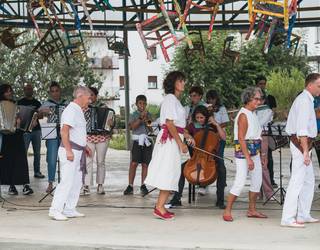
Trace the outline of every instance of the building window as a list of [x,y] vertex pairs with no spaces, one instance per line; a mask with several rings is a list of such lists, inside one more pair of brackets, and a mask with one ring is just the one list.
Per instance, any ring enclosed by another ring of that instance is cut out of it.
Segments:
[[152,59],[157,59],[157,48],[155,47],[151,47],[150,50],[152,57]]
[[316,27],[316,43],[320,43],[320,27]]
[[119,81],[120,89],[124,89],[125,87],[125,80],[124,76],[119,76]]
[[148,89],[157,89],[157,76],[148,76]]

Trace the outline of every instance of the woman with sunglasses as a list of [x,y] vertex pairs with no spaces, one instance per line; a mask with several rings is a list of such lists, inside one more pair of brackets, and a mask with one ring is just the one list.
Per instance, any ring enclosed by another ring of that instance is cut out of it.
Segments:
[[262,180],[262,171],[260,155],[261,145],[261,137],[262,129],[255,111],[260,104],[262,93],[260,88],[254,87],[248,87],[242,92],[241,99],[244,105],[240,110],[235,118],[234,129],[235,154],[236,170],[236,175],[234,183],[229,194],[226,208],[223,215],[223,219],[229,222],[234,221],[231,212],[233,204],[243,189],[248,173],[250,176],[249,203],[249,207],[247,213],[247,217],[254,218],[267,218],[267,216],[256,210],[256,200],[261,188]]

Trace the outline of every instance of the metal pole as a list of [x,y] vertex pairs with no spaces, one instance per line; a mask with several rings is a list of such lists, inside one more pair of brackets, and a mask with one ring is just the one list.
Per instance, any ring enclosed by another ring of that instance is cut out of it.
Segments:
[[[125,53],[124,58],[124,64],[125,88],[125,118],[126,138],[126,149],[129,150],[131,138],[130,140],[130,131],[128,123],[129,123],[130,109],[129,89],[129,68],[128,55],[129,54]],[[125,23],[127,20],[127,16],[125,8],[126,8],[126,0],[122,0],[124,9],[123,12],[123,21],[124,25],[123,30],[123,37],[125,46],[128,48],[128,32]]]

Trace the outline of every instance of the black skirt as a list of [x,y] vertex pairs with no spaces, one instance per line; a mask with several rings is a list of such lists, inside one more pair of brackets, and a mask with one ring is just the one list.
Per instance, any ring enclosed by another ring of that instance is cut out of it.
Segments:
[[1,185],[18,185],[29,184],[29,174],[27,156],[24,140],[22,132],[16,132],[15,134],[9,135],[3,135],[2,148],[2,152],[3,158],[0,159],[0,173]]

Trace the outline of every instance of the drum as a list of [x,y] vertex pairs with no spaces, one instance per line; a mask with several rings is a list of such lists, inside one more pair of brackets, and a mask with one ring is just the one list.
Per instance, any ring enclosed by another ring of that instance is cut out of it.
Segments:
[[18,109],[16,104],[13,102],[4,100],[0,102],[0,132],[4,134],[8,134],[15,133],[16,130],[17,114]]
[[25,132],[32,132],[32,130],[36,125],[37,120],[38,116],[38,113],[37,113],[35,108],[31,106],[18,105],[18,116],[20,119],[20,124],[19,129]]
[[98,134],[105,133],[110,134],[112,131],[115,125],[115,111],[112,109],[105,107],[89,107],[89,111],[86,111],[85,115],[87,122],[87,133],[90,134]]
[[268,136],[268,144],[269,148],[273,151],[286,145],[287,143],[288,145],[289,140],[287,136],[277,135],[271,135],[273,136]]

